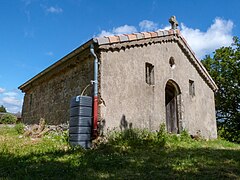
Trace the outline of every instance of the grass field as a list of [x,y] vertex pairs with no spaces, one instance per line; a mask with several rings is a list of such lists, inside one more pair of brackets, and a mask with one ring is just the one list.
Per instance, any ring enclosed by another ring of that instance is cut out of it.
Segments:
[[14,128],[0,127],[0,179],[240,179],[240,145],[221,140],[208,141],[200,140],[193,140],[185,134],[184,136],[164,135],[164,140],[159,143],[153,139],[157,137],[150,134],[135,136],[135,139],[128,140],[120,133],[111,136],[108,142],[100,145],[96,148],[91,150],[83,150],[79,148],[71,148],[63,136],[53,134],[40,139],[20,138]]

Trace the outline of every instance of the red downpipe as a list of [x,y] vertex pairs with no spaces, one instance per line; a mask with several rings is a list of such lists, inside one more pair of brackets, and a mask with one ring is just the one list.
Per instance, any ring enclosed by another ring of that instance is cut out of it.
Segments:
[[96,138],[98,135],[97,127],[98,117],[98,97],[96,96],[94,96],[93,109],[93,138]]
[[94,86],[93,103],[93,138],[96,138],[98,135],[97,127],[98,117],[98,60],[97,56],[94,51],[94,46],[95,45],[91,44],[90,49],[90,51],[94,58],[94,81],[93,79]]

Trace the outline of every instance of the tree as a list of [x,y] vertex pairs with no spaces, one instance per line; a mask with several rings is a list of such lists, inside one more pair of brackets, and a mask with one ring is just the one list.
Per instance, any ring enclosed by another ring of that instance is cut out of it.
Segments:
[[240,143],[240,44],[238,36],[233,38],[234,43],[228,47],[224,47],[217,49],[214,53],[213,58],[209,55],[205,57],[202,61],[203,64],[206,68],[211,76],[218,86],[219,90],[215,93],[216,114],[218,125],[218,131],[219,135],[226,139],[231,141]]
[[2,105],[0,107],[0,112],[6,113],[7,112],[5,107]]

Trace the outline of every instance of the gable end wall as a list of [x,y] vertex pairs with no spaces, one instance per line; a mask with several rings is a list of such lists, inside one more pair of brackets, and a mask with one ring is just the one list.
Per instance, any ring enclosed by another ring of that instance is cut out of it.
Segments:
[[[101,120],[105,122],[105,132],[107,128],[114,129],[120,129],[133,127],[142,128],[147,128],[151,130],[157,130],[161,123],[165,123],[165,86],[168,80],[174,80],[180,87],[182,103],[181,101],[182,126],[192,134],[199,132],[206,138],[216,138],[216,123],[215,114],[214,93],[200,75],[185,53],[179,46],[178,42],[172,41],[170,42],[154,43],[150,45],[137,46],[130,46],[117,50],[112,49],[103,51],[101,57],[101,96],[104,101],[106,106],[100,104],[101,114]],[[155,86],[148,85],[145,81],[145,63],[147,62],[154,65]],[[189,80],[193,80],[195,84],[196,95],[193,97],[189,95]],[[173,70],[170,66],[169,61],[170,57],[174,57],[176,66]]]

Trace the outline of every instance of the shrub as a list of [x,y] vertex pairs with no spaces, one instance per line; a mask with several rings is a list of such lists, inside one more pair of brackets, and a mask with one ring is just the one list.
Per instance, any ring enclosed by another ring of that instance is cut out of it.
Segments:
[[[180,140],[183,141],[187,142],[192,141],[192,139],[190,135],[187,130],[184,129],[180,134]],[[200,137],[199,136],[199,138],[200,138]]]
[[136,148],[144,146],[157,147],[163,147],[166,143],[166,139],[167,135],[164,124],[163,126],[162,124],[160,127],[160,130],[156,132],[152,132],[145,129],[127,129],[123,131],[119,132],[120,131],[114,131],[109,134],[107,138],[106,145],[108,145],[120,148],[121,149],[127,149]]
[[23,134],[24,133],[25,125],[23,123],[19,123],[17,124],[16,124],[14,128],[17,133],[19,134]]
[[56,141],[67,144],[69,141],[69,134],[68,130],[61,131],[55,130],[51,131],[47,132],[49,133],[44,134],[44,138],[49,139],[53,139],[51,140]]
[[165,124],[160,124],[160,127],[158,132],[157,133],[157,139],[156,137],[157,143],[158,143],[162,146],[164,146],[166,143],[166,139],[167,141],[168,134],[166,130]]
[[7,113],[8,114],[4,114],[0,119],[0,124],[15,124],[17,120],[17,117],[11,114]]
[[228,141],[238,143],[240,144],[240,130],[237,130],[233,128],[229,128],[229,127],[225,125],[220,125],[222,126],[218,126],[218,135],[219,137]]

